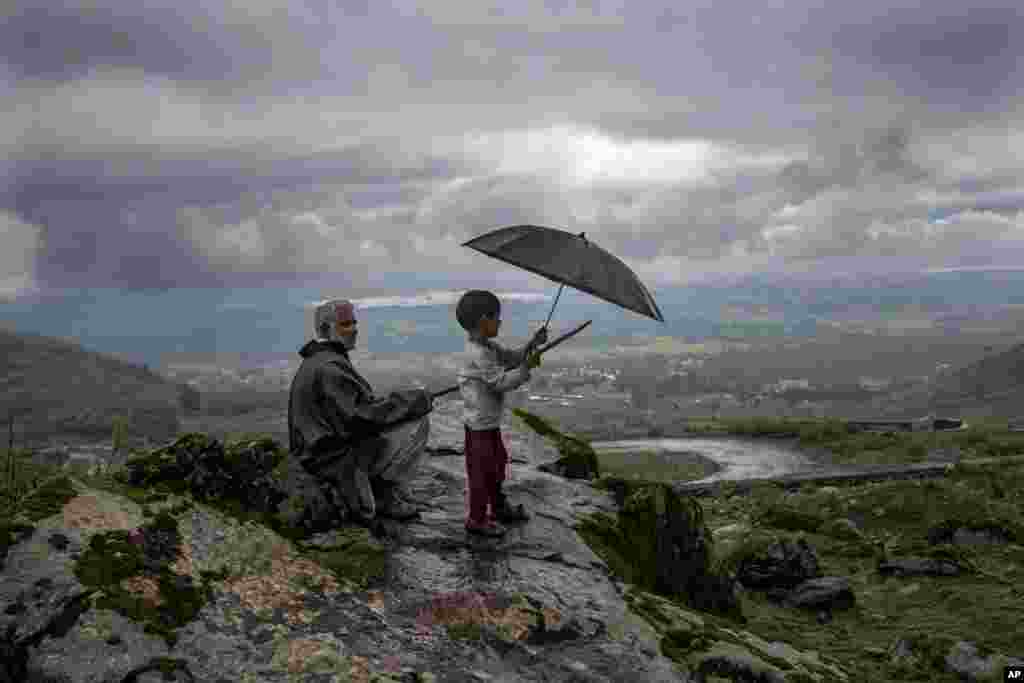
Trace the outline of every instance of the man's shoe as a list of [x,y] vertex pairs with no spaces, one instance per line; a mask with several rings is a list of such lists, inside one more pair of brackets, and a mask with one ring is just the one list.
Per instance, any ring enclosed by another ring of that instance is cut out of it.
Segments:
[[377,515],[397,521],[406,521],[420,517],[420,511],[411,503],[406,500],[398,487],[378,481],[375,485],[377,499],[376,506]]
[[338,482],[343,497],[349,509],[350,514],[354,520],[367,521],[373,519],[377,511],[377,507],[370,480],[366,472],[356,464],[354,460],[345,464],[341,471]]
[[408,521],[420,517],[420,512],[415,506],[409,503],[394,497],[390,500],[383,504],[378,503],[377,515],[379,516],[398,521]]

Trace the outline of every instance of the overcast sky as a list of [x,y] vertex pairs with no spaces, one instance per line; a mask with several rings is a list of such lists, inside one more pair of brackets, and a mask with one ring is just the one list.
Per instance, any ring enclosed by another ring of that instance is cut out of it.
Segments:
[[0,288],[7,299],[34,288],[105,287],[260,286],[331,276],[354,296],[380,295],[415,273],[451,279],[451,285],[550,290],[544,281],[503,266],[458,244],[490,229],[516,223],[537,223],[579,232],[628,261],[651,287],[750,271],[829,272],[838,266],[871,270],[1024,265],[1024,11],[1017,0],[674,2],[404,2],[264,0],[7,0],[0,11]]

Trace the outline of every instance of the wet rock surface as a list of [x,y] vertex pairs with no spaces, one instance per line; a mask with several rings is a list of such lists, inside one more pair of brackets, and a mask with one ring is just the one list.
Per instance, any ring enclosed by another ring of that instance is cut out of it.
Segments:
[[[579,525],[600,515],[613,520],[623,509],[613,492],[542,471],[538,466],[564,458],[557,439],[536,439],[520,425],[508,429],[513,473],[505,489],[512,503],[522,503],[533,517],[499,540],[467,538],[463,527],[465,476],[457,418],[442,412],[433,423],[431,451],[408,488],[423,515],[411,523],[382,522],[375,538],[364,528],[329,525],[330,501],[323,501],[319,521],[301,511],[291,518],[303,536],[282,535],[264,523],[266,516],[283,520],[278,492],[289,471],[266,444],[221,452],[199,437],[159,450],[159,459],[128,469],[134,493],[89,489],[77,481],[74,495],[12,539],[0,586],[0,652],[14,657],[0,676],[86,682],[171,680],[222,681],[360,680],[395,681],[690,681],[731,668],[740,673],[798,671],[844,681],[844,673],[833,664],[748,634],[726,615],[735,601],[732,581],[723,577],[719,602],[688,607],[625,584],[580,536]],[[650,553],[658,559],[651,588],[695,597],[693,575],[707,569],[709,535],[691,504],[677,501],[661,509],[648,493],[621,501],[639,519],[652,518]],[[252,516],[237,517],[217,499],[249,500]],[[177,479],[154,476],[163,465],[177,471]],[[210,464],[201,476],[195,473],[204,452]],[[203,484],[206,494],[192,495],[190,487]]]
[[[528,454],[514,442],[515,453],[531,465],[515,465],[507,495],[530,510],[534,518],[499,541],[468,539],[463,528],[465,478],[463,461],[454,450],[431,453],[409,488],[423,510],[423,518],[407,525],[388,523],[380,540],[349,528],[320,531],[296,542],[229,517],[213,504],[217,495],[251,498],[253,513],[273,512],[273,495],[248,497],[250,491],[267,491],[274,458],[252,459],[256,447],[233,458],[197,437],[157,451],[157,457],[128,468],[128,483],[139,490],[174,477],[208,491],[189,500],[184,490],[137,500],[85,490],[67,505],[74,507],[93,494],[108,501],[71,521],[64,513],[33,521],[36,528],[11,546],[0,592],[3,628],[14,627],[3,646],[28,658],[22,663],[38,676],[65,677],[68,681],[146,680],[165,673],[173,680],[286,681],[291,676],[380,675],[380,680],[466,680],[469,671],[482,680],[687,680],[628,619],[626,605],[603,563],[572,530],[580,515],[616,509],[608,493],[536,470],[535,465],[558,455],[550,449]],[[139,552],[126,583],[139,608],[166,609],[168,581],[212,588],[193,618],[174,630],[173,641],[147,631],[123,604],[99,608],[91,588],[77,579],[76,562],[97,538],[121,556]],[[322,567],[337,567],[357,554],[360,566],[379,561],[379,574],[349,578],[343,565],[338,577]],[[179,535],[145,522],[158,508],[177,521]],[[225,572],[211,579],[205,572]]]

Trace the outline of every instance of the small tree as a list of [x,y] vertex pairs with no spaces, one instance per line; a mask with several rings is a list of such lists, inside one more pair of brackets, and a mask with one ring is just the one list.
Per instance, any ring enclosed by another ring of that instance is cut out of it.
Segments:
[[113,452],[115,456],[127,445],[128,429],[128,420],[124,416],[116,415],[112,421],[112,440]]

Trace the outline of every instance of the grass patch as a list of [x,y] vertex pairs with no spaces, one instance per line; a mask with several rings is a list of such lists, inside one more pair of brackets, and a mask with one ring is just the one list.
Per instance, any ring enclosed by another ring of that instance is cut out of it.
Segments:
[[598,452],[597,457],[603,475],[625,479],[658,482],[689,481],[700,479],[715,473],[719,468],[712,461],[702,458],[688,460],[684,454],[652,451],[642,451],[633,453],[607,452]]
[[[799,533],[817,552],[823,574],[849,577],[857,602],[853,609],[835,612],[829,625],[818,624],[814,613],[779,606],[753,590],[741,597],[748,630],[766,640],[786,642],[801,650],[813,650],[839,661],[855,680],[902,680],[957,681],[957,677],[944,672],[943,658],[950,645],[960,639],[975,642],[980,648],[1011,655],[1019,655],[1019,643],[1024,642],[1024,623],[1018,618],[1023,596],[1019,588],[1024,578],[1024,536],[1024,501],[1014,494],[1024,483],[1024,466],[1008,463],[995,467],[954,469],[945,479],[850,484],[827,487],[806,484],[791,495],[767,488],[751,496],[719,498],[705,508],[707,525],[713,529],[745,520],[755,530],[740,542],[747,547],[733,548],[728,558],[715,558],[724,567],[761,546],[772,537]],[[960,577],[881,577],[876,568],[880,559],[912,556],[954,559],[970,569]],[[929,530],[942,527],[1001,528],[1016,541],[1004,544],[961,546],[929,543]],[[909,665],[891,665],[888,655],[872,657],[870,652],[889,652],[898,639],[910,639],[919,655]],[[855,519],[864,538],[835,534],[830,522]],[[690,641],[676,634],[665,646],[684,652],[690,647]]]
[[851,430],[846,422],[833,419],[750,418],[746,419],[690,420],[686,427],[687,433],[712,436],[781,437],[796,437],[800,447],[822,448],[831,452],[833,462],[840,464],[887,464],[917,463],[929,460],[937,450],[957,449],[966,458],[998,458],[1024,454],[1024,432],[1011,432],[1005,421],[985,420],[970,423],[968,429],[942,432],[876,432]]
[[817,420],[774,418],[759,418],[750,418],[696,419],[688,421],[685,430],[688,433],[704,435],[731,435],[757,437],[794,437],[800,435],[801,430],[818,427],[821,421]]

